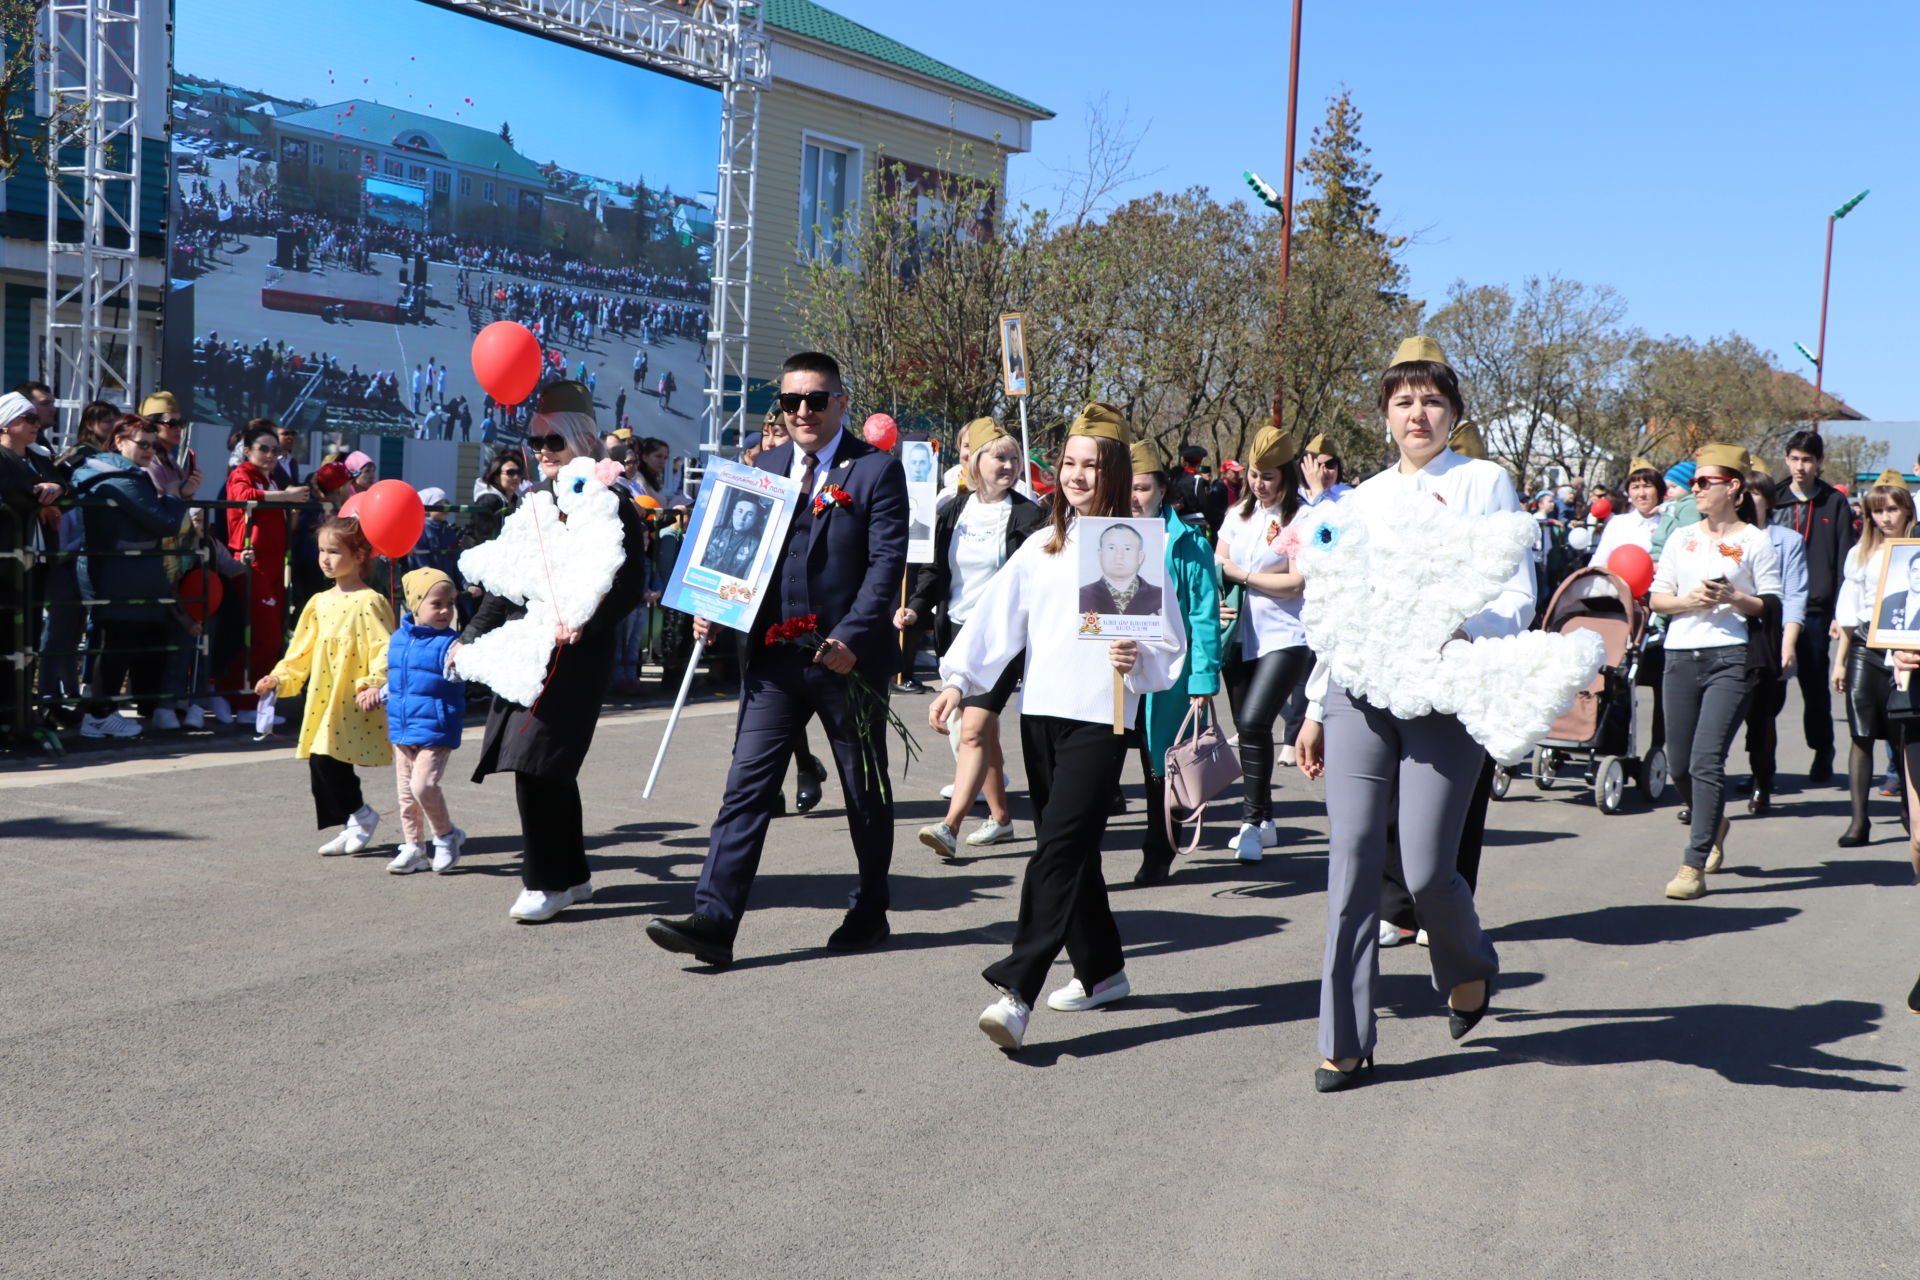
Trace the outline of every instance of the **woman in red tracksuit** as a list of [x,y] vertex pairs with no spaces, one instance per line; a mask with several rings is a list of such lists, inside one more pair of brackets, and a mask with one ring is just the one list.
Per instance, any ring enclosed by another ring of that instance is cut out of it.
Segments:
[[228,501],[267,504],[250,509],[228,508],[228,547],[247,564],[246,594],[251,636],[242,686],[249,687],[273,669],[284,646],[286,583],[289,517],[277,507],[306,502],[308,491],[305,485],[281,490],[272,478],[280,450],[274,424],[261,418],[249,423],[242,437],[242,460],[228,475],[224,496]]

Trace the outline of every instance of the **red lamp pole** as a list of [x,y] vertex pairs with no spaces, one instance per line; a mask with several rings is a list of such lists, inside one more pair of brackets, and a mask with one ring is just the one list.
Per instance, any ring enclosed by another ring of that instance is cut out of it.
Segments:
[[1286,293],[1290,268],[1293,212],[1293,187],[1295,172],[1295,150],[1303,0],[1293,0],[1289,66],[1288,102],[1285,131],[1285,170],[1281,195],[1282,203],[1281,260],[1279,270],[1280,303],[1276,344],[1279,366],[1272,406],[1272,423],[1276,431],[1282,427],[1285,374],[1285,355]]
[[1824,358],[1835,222],[1844,217],[1870,193],[1869,188],[1855,196],[1830,215],[1828,220],[1823,278],[1821,315],[1815,362],[1816,372],[1815,395],[1810,429],[1818,435],[1823,405]]

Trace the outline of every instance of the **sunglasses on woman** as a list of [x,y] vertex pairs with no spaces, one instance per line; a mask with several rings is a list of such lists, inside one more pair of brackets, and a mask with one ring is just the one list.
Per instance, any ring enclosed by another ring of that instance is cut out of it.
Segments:
[[569,444],[567,438],[560,434],[555,433],[549,435],[533,437],[529,437],[526,442],[528,447],[533,450],[554,453],[562,452],[568,450]]
[[1734,482],[1732,477],[1704,476],[1696,476],[1690,481],[1690,487],[1695,490],[1703,490],[1715,485],[1729,485]]
[[782,410],[790,414],[797,411],[803,404],[811,411],[816,413],[825,411],[834,397],[839,393],[824,391],[812,391],[804,393],[778,393],[776,400]]
[[522,470],[517,469],[503,469],[500,474],[502,479],[519,479],[523,474]]

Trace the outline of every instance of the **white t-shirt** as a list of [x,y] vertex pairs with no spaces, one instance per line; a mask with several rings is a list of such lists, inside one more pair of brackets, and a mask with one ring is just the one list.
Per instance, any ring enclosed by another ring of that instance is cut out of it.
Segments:
[[1607,521],[1589,562],[1591,566],[1605,567],[1613,552],[1621,547],[1631,545],[1650,551],[1653,535],[1662,519],[1659,511],[1643,516],[1635,509],[1629,508],[1614,515]]
[[946,611],[949,621],[957,627],[969,618],[992,577],[1006,561],[1006,534],[1012,506],[1012,500],[1003,497],[999,502],[984,505],[975,498],[962,508],[949,545],[950,588]]
[[[1242,623],[1239,632],[1241,657],[1249,659],[1286,648],[1304,645],[1307,639],[1300,618],[1302,597],[1280,599],[1248,587],[1243,596]],[[1248,573],[1286,572],[1289,559],[1274,549],[1283,528],[1278,508],[1255,508],[1250,516],[1233,527],[1229,550],[1233,562]],[[1295,513],[1296,524],[1307,509],[1302,507]],[[1228,528],[1223,523],[1222,536],[1227,536]]]
[[[1658,593],[1685,596],[1709,579],[1723,576],[1734,589],[1749,595],[1782,595],[1782,583],[1777,555],[1764,531],[1748,524],[1726,537],[1713,537],[1703,521],[1675,529],[1664,545],[1651,590]],[[1671,616],[1665,644],[1668,651],[1705,649],[1747,643],[1747,618],[1731,605]]]

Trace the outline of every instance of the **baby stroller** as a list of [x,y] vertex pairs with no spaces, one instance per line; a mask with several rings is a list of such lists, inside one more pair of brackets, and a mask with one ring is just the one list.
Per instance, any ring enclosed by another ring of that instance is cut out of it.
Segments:
[[[1599,635],[1606,647],[1606,663],[1535,748],[1531,768],[1536,787],[1550,791],[1566,769],[1583,766],[1582,781],[1591,788],[1598,808],[1607,815],[1619,813],[1629,775],[1637,782],[1650,802],[1657,802],[1667,787],[1665,751],[1657,747],[1643,760],[1636,756],[1636,679],[1649,613],[1622,579],[1601,566],[1587,566],[1574,571],[1552,595],[1539,628],[1559,635],[1585,629]],[[1495,770],[1492,795],[1506,798],[1514,771],[1501,766]]]

